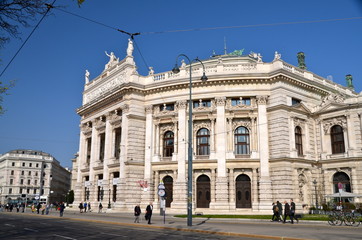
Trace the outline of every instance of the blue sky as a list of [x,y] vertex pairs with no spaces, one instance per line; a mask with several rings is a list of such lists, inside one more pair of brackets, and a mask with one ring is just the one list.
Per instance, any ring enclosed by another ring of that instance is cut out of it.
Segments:
[[[332,76],[334,82],[345,85],[345,74],[352,74],[356,92],[362,92],[362,19],[326,22],[220,29],[216,30],[150,34],[154,32],[189,29],[266,24],[358,17],[362,17],[362,2],[357,0],[306,0],[302,1],[274,0],[237,1],[233,0],[214,1],[206,0],[195,1],[137,0],[86,0],[80,9],[75,1],[67,0],[57,0],[56,5],[66,6],[65,10],[128,32],[142,32],[135,39],[145,62],[136,48],[134,54],[139,73],[147,75],[146,65],[154,67],[155,73],[171,70],[178,54],[183,53],[192,58],[208,59],[214,50],[218,55],[223,53],[225,37],[228,53],[238,49],[245,49],[243,53],[256,52],[261,53],[265,62],[273,61],[275,51],[281,52],[283,60],[297,66],[296,54],[300,51],[305,52],[307,69],[323,77]],[[112,52],[121,59],[125,57],[128,37],[111,28],[95,24],[55,9],[45,19],[1,78],[2,82],[6,83],[10,80],[16,80],[16,85],[4,99],[3,104],[7,111],[0,119],[0,154],[19,148],[39,150],[49,153],[59,160],[63,166],[71,167],[71,161],[79,146],[79,127],[80,119],[75,110],[81,105],[85,69],[89,70],[92,79],[101,73],[109,59],[103,51]],[[0,52],[0,72],[4,68],[23,42],[13,38]],[[32,29],[22,29],[22,38],[24,41]]]

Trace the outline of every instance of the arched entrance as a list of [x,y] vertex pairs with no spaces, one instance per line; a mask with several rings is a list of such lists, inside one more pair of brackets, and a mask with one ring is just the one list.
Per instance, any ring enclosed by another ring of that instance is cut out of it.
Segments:
[[205,175],[202,175],[197,178],[196,192],[197,194],[197,202],[196,204],[197,208],[209,208],[210,200],[211,202],[210,191],[210,179],[209,177]]
[[171,203],[173,200],[173,178],[170,176],[165,176],[163,179],[164,187],[165,185],[166,197],[166,207],[171,207]]
[[342,185],[342,190],[346,192],[351,192],[350,179],[348,175],[346,173],[342,172],[336,172],[333,177],[333,181],[334,193],[338,193],[339,191],[338,184],[341,183]]
[[236,208],[251,208],[251,183],[250,179],[247,175],[243,174],[240,174],[236,179],[236,184],[235,182],[236,188],[235,186],[236,192]]

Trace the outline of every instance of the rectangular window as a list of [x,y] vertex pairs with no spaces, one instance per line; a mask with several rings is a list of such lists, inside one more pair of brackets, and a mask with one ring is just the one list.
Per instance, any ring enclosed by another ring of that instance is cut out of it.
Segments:
[[23,161],[22,166],[25,167],[25,162],[24,163]]
[[21,187],[20,189],[20,194],[24,193],[23,192],[23,189]]
[[30,185],[31,181],[32,180],[28,179],[28,185]]
[[27,194],[29,194],[30,193],[30,189],[27,189]]
[[29,171],[28,175],[31,176],[31,171]]
[[121,142],[121,128],[116,128],[115,131],[115,139],[114,152],[114,156],[117,160],[119,158],[120,154],[120,150],[121,150],[120,146]]
[[9,188],[9,194],[12,194],[12,188]]
[[37,185],[38,181],[39,180],[35,180],[35,185]]
[[198,101],[194,101],[193,104],[193,108],[204,107],[211,107],[211,100],[200,100]]
[[23,172],[22,170],[21,175],[24,175],[24,171]]
[[20,182],[21,186],[24,182],[24,179],[21,179]]
[[11,170],[11,175],[14,175],[14,170]]
[[12,162],[12,166],[15,166],[15,162]]
[[35,172],[35,176],[38,176],[38,172]]
[[103,162],[104,158],[105,148],[105,133],[101,133],[103,134],[100,134],[99,139],[100,137],[100,147],[99,152],[100,150],[99,155],[99,160]]
[[231,100],[231,105],[234,106],[241,105],[245,105],[250,106],[251,104],[251,100],[248,96],[247,98],[238,98],[238,99],[236,98]]
[[36,165],[37,169],[39,166],[38,162]]
[[87,141],[87,164],[91,163],[90,162],[91,154],[91,148],[92,138],[88,138]]
[[14,184],[13,183],[13,179],[10,179],[10,185]]
[[32,163],[29,163],[29,167],[32,167]]

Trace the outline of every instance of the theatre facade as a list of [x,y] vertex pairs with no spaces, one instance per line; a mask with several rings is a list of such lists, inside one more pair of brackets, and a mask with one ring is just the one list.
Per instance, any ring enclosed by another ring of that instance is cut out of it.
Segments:
[[[352,76],[346,75],[347,88],[306,70],[302,53],[298,53],[298,67],[285,62],[276,51],[274,61],[264,63],[260,54],[251,53],[244,56],[240,51],[229,54],[214,56],[192,64],[192,95],[193,197],[193,211],[205,213],[236,213],[270,212],[272,202],[293,198],[299,208],[325,203],[330,200],[325,196],[342,190],[362,195],[362,144],[361,140],[362,126],[362,96],[353,90]],[[140,76],[134,61],[132,40],[129,41],[126,57],[120,61],[113,53],[107,54],[109,61],[100,75],[92,79],[86,70],[82,106],[76,110],[81,118],[79,152],[73,160],[72,187],[75,191],[75,206],[84,201],[91,202],[95,206],[101,202],[105,208],[122,211],[133,211],[135,204],[141,204],[142,208],[152,201],[155,208],[159,208],[158,184],[164,183],[166,190],[166,206],[168,212],[186,213],[187,203],[189,92],[190,66],[182,61],[179,73],[167,72],[155,73],[151,67],[148,76]],[[208,78],[206,82],[200,80],[204,70]]]

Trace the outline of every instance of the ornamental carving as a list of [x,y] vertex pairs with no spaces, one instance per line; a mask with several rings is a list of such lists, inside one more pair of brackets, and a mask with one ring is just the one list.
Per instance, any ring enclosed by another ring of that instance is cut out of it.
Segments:
[[176,110],[182,109],[186,109],[187,103],[187,101],[185,100],[180,100],[176,102],[175,107]]
[[111,125],[116,126],[117,124],[117,126],[121,124],[122,118],[122,111],[118,109],[117,109],[113,111],[108,114],[108,118]]
[[92,131],[92,123],[90,122],[88,122],[81,125],[81,130],[83,134],[87,135],[91,133]]
[[257,96],[257,104],[260,105],[266,105],[268,98],[268,96]]
[[145,108],[146,114],[152,114],[153,106],[151,105],[147,105]]
[[244,98],[240,97],[240,103],[236,105],[233,106],[232,103],[232,99],[230,99],[230,98],[226,100],[226,108],[229,110],[238,110],[247,109],[251,109],[256,107],[255,104],[255,98],[251,98],[250,100],[251,104],[249,105],[244,104],[243,105],[242,100]]
[[125,82],[125,74],[124,72],[120,74],[117,77],[103,84],[86,94],[85,95],[85,99],[84,104],[85,104],[104,95],[108,92],[110,92],[118,86],[119,86]]
[[125,104],[121,107],[122,111],[122,112],[127,113],[129,112],[129,105],[127,104]]
[[237,129],[236,128],[241,126],[246,127],[250,132],[251,126],[251,121],[246,119],[242,120],[243,119],[236,119],[235,121],[234,119],[232,123],[233,129]]
[[293,117],[294,126],[298,126],[304,128],[302,127],[306,124],[306,120],[295,117]]
[[336,117],[336,118],[325,120],[323,120],[323,129],[325,134],[329,134],[330,132],[331,127],[335,125],[340,125],[344,130],[347,129],[347,121],[345,117]]
[[164,124],[160,125],[160,135],[163,136],[165,132],[166,133],[167,131],[171,131],[174,132],[175,127],[174,126],[176,125],[169,123],[168,124]]
[[205,128],[209,130],[210,131],[211,131],[210,128],[211,130],[211,125],[210,121],[198,121],[194,123],[193,127],[193,131],[194,135],[202,128]]
[[225,106],[226,98],[227,97],[219,97],[215,98],[216,102],[216,105],[219,106]]
[[343,103],[345,99],[344,98],[342,95],[334,93],[331,94],[326,96],[322,98],[322,103],[321,101],[320,107],[321,107],[328,104],[329,103]]
[[95,127],[97,131],[103,131],[105,129],[106,125],[106,118],[103,116],[100,117],[95,119],[94,122]]
[[215,100],[211,100],[211,106],[209,107],[203,106],[202,101],[202,99],[199,100],[200,103],[198,107],[193,108],[193,111],[196,112],[208,111],[212,111],[215,110],[215,104],[216,106]]

